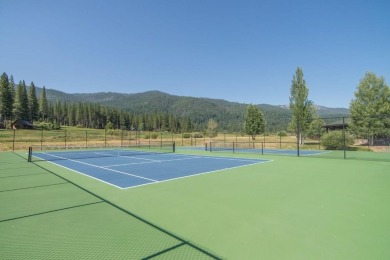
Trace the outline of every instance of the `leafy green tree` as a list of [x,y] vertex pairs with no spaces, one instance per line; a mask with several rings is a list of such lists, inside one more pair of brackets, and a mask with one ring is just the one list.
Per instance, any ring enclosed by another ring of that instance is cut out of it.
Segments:
[[13,113],[15,118],[17,119],[28,120],[29,118],[28,98],[27,93],[26,86],[24,81],[20,81],[18,85],[17,86],[15,94],[15,99],[13,105]]
[[251,136],[254,141],[257,135],[265,132],[265,120],[263,115],[259,108],[256,106],[251,104],[247,107],[245,115],[245,133]]
[[390,136],[390,90],[383,77],[377,77],[374,73],[368,72],[360,82],[355,93],[355,99],[351,101],[350,106],[351,122],[350,126],[351,130],[359,136],[362,136],[368,134],[372,137],[368,138],[375,137]]
[[28,102],[29,118],[32,124],[35,120],[38,120],[39,118],[39,105],[38,100],[36,94],[36,88],[33,82],[31,82],[28,92]]
[[45,86],[43,86],[40,96],[39,103],[39,112],[42,121],[45,121],[48,115],[48,102],[46,97],[46,93]]
[[218,135],[218,123],[213,119],[209,119],[207,125],[206,133],[208,137],[210,137],[212,139]]
[[319,116],[317,112],[313,110],[312,115],[312,120],[309,124],[307,129],[307,133],[306,133],[309,138],[319,138],[325,133],[325,129],[323,127],[325,123],[324,122]]
[[0,119],[2,119],[6,122],[7,119],[11,119],[12,115],[13,105],[13,86],[10,81],[7,74],[4,72],[1,76],[0,81]]
[[295,127],[298,139],[300,144],[303,144],[303,136],[305,133],[311,120],[312,112],[312,108],[313,104],[308,98],[309,90],[306,85],[306,83],[304,79],[303,72],[302,68],[298,67],[292,81],[290,92],[290,109],[292,116],[290,126]]

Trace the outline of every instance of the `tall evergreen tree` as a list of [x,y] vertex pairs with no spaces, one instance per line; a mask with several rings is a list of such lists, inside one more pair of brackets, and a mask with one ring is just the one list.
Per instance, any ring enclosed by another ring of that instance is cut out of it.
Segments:
[[28,120],[29,118],[28,98],[27,93],[26,86],[24,81],[20,81],[16,88],[14,104],[13,105],[13,113],[15,118],[17,119]]
[[6,121],[7,119],[11,119],[12,115],[13,103],[13,92],[11,88],[11,83],[6,73],[3,73],[0,79],[0,119]]
[[43,86],[40,96],[39,101],[39,112],[42,121],[45,121],[48,115],[48,102],[46,97],[46,93],[45,86]]
[[28,92],[28,100],[29,118],[32,124],[34,121],[39,119],[39,105],[38,100],[36,94],[36,88],[33,82],[31,82]]
[[298,67],[292,81],[290,92],[290,109],[292,116],[291,124],[297,131],[297,138],[299,139],[299,143],[303,144],[302,136],[306,131],[311,121],[312,103],[308,98],[309,90],[306,85],[306,83],[303,76],[303,72],[302,68]]

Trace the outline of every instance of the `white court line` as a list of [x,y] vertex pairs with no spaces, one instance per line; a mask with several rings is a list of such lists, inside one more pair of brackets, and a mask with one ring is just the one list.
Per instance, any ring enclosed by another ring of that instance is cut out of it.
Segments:
[[127,158],[131,158],[139,160],[154,161],[158,162],[158,160],[151,159],[147,158],[137,157],[134,155],[115,155],[106,153],[94,152],[95,154],[108,155],[108,157],[118,157]]
[[313,156],[323,154],[331,153],[333,151],[325,151],[323,152],[314,153],[308,154],[299,154],[302,156]]
[[[106,170],[118,173],[135,177],[151,181],[155,182],[159,182],[156,180],[152,179],[136,175],[124,172],[111,169],[95,165],[79,161],[71,159],[69,159],[58,156],[47,154],[47,155],[63,159],[69,161],[71,161],[82,164]],[[47,153],[43,153],[41,154],[45,154]]]
[[44,161],[52,164],[56,166],[58,166],[66,169],[77,173],[88,177],[104,183],[115,187],[121,189],[127,189],[128,187],[123,188],[123,187],[118,186],[114,184],[92,176],[76,170],[62,165],[56,163],[51,161]]
[[[121,189],[129,189],[157,183],[165,182],[196,176],[220,171],[233,169],[252,165],[271,162],[273,160],[253,159],[237,158],[214,156],[201,156],[175,155],[172,156],[176,156],[185,157],[187,158],[173,159],[171,161],[180,160],[195,159],[200,158],[213,159],[236,160],[236,161],[253,162],[249,164],[232,167],[224,168],[212,171],[205,172],[192,174],[190,175],[173,178],[160,181],[158,180],[151,179],[136,175],[115,170],[79,161],[71,159],[69,159],[54,155],[45,153],[41,153],[54,157],[90,166],[122,174],[151,181],[150,183],[141,184],[128,187],[121,187],[109,182],[100,179],[65,166],[58,164],[54,162],[48,161],[53,164],[70,170],[81,174],[102,182]],[[146,163],[153,163],[151,162],[143,162]],[[133,163],[136,164],[142,164],[140,163]],[[38,158],[38,156],[34,156]]]

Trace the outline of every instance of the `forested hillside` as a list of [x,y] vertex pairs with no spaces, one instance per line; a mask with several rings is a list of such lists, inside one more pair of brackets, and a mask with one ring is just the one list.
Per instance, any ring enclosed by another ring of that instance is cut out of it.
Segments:
[[[63,125],[98,128],[107,128],[132,129],[152,131],[162,131],[185,132],[195,131],[202,132],[206,129],[207,122],[211,119],[217,122],[219,131],[230,132],[243,132],[244,115],[248,105],[219,99],[189,97],[172,95],[158,91],[153,91],[131,94],[115,93],[111,92],[82,94],[70,94],[56,90],[36,87],[32,81],[28,87],[24,80],[15,85],[12,77],[3,72],[0,83],[0,122],[5,121],[9,127],[11,120],[20,119],[36,122],[49,123],[56,126]],[[265,104],[258,105],[264,115],[266,123],[266,132],[275,132],[287,129],[288,124],[291,120],[291,114],[289,108],[285,106],[276,106]],[[322,117],[346,116],[349,110],[328,108],[318,106],[318,113]]]
[[[156,113],[166,113],[179,118],[189,118],[195,130],[200,131],[204,128],[208,120],[212,118],[218,122],[220,129],[232,132],[238,132],[242,130],[245,110],[248,104],[237,103],[219,99],[201,98],[178,96],[172,95],[158,91],[151,91],[140,93],[128,94],[108,92],[81,94],[68,94],[54,90],[46,89],[48,100],[66,100],[69,102],[76,102],[80,101],[94,103],[115,108],[138,115],[146,115]],[[274,132],[286,129],[291,117],[288,106],[277,106],[266,104],[260,104],[259,106],[265,117],[267,124],[266,129],[270,132]],[[348,109],[342,108],[329,108],[318,106],[318,112],[321,117],[329,117],[344,116],[348,114]],[[38,88],[37,93],[41,90]]]

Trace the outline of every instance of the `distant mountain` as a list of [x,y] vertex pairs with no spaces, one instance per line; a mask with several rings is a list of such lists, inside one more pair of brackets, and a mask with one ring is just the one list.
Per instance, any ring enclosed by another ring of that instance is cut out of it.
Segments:
[[[248,104],[227,101],[222,99],[200,98],[172,95],[158,91],[149,91],[140,93],[128,94],[109,92],[74,94],[70,94],[51,89],[46,89],[46,93],[47,99],[52,101],[59,100],[69,102],[84,102],[97,103],[137,114],[150,114],[156,112],[169,113],[181,117],[189,117],[194,124],[205,125],[210,118],[216,119],[222,129],[232,131],[238,131],[242,129],[243,120],[245,111]],[[286,129],[291,118],[291,114],[288,106],[278,106],[266,104],[258,104],[266,119],[268,131],[277,131]],[[348,115],[349,110],[344,108],[331,108],[318,106],[318,112],[321,117],[336,117]],[[41,89],[37,87],[37,94],[40,94]]]
[[[337,117],[339,116],[344,117],[348,115],[349,113],[349,109],[345,108],[331,108],[323,106],[317,105],[316,104],[316,108],[318,113],[320,117]],[[278,107],[290,110],[289,109],[289,105],[280,105],[276,106]]]

